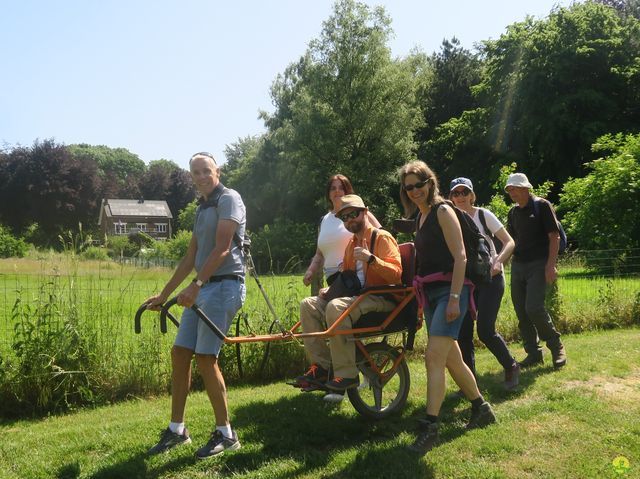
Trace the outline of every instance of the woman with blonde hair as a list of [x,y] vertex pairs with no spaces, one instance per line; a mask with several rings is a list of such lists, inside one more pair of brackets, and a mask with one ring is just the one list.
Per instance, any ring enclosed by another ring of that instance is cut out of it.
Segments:
[[410,449],[424,455],[438,442],[438,418],[445,394],[446,385],[445,372],[446,369],[471,403],[471,416],[466,429],[485,426],[496,421],[491,405],[486,402],[480,393],[474,376],[463,360],[457,340],[462,323],[470,302],[471,282],[465,279],[466,256],[461,227],[453,207],[440,195],[437,176],[423,161],[413,161],[400,168],[400,196],[407,218],[412,217],[417,210],[415,245],[417,260],[417,274],[414,285],[426,318],[428,338],[425,360],[427,372],[427,392],[426,419],[422,421],[419,433]]

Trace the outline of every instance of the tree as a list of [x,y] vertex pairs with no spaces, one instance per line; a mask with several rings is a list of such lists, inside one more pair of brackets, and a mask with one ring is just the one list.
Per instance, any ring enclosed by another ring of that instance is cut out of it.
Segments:
[[440,51],[431,55],[418,78],[419,87],[419,101],[424,119],[424,127],[419,129],[416,135],[420,145],[419,156],[427,160],[437,160],[433,165],[439,172],[438,156],[429,155],[425,145],[433,136],[437,127],[461,115],[468,110],[473,110],[479,106],[472,92],[472,87],[481,81],[481,62],[475,54],[461,47],[459,41],[455,37],[450,40],[443,40]]
[[387,43],[391,34],[390,21],[382,8],[371,9],[366,5],[349,0],[340,0],[335,5],[333,14],[324,24],[319,38],[311,41],[307,53],[277,78],[272,89],[276,113],[264,117],[270,129],[272,145],[280,151],[276,161],[287,183],[274,186],[281,189],[286,184],[286,201],[281,201],[281,215],[299,221],[313,221],[325,204],[321,196],[327,177],[339,171],[351,178],[357,191],[372,205],[376,205],[381,218],[391,211],[396,188],[395,169],[415,156],[414,129],[420,122],[420,114],[415,105],[415,93],[412,71],[406,62],[392,60]]
[[599,136],[610,131],[634,131],[640,123],[640,68],[637,60],[640,55],[640,22],[633,18],[623,19],[610,8],[591,2],[574,4],[568,8],[556,8],[546,20],[536,21],[530,18],[510,26],[498,40],[485,42],[483,50],[486,75],[477,90],[484,106],[492,112],[490,138],[498,151],[506,153],[503,165],[515,160],[534,182],[540,182],[552,175],[557,184],[562,184],[568,177],[581,175],[583,164],[595,158],[589,147]]
[[146,171],[139,181],[139,191],[144,198],[151,200],[166,200],[174,217],[177,217],[179,211],[185,208],[195,197],[195,192],[191,178],[190,173],[182,169],[176,164],[170,160],[163,159],[150,162]]
[[32,147],[16,147],[3,160],[3,187],[0,191],[0,217],[5,224],[11,227],[14,232],[21,232],[34,222],[39,224],[40,238],[36,238],[41,245],[58,245],[58,236],[66,230],[77,230],[79,222],[93,226],[96,222],[97,201],[95,192],[98,188],[99,180],[95,162],[73,156],[64,145],[56,144],[53,139],[41,141],[36,140]]
[[139,183],[146,170],[146,165],[138,156],[124,148],[112,148],[102,145],[95,146],[86,144],[74,144],[67,147],[70,153],[75,157],[82,160],[92,161],[96,163],[100,180],[100,186],[97,195],[98,199],[107,198],[136,198],[140,197]]
[[559,210],[565,213],[564,222],[568,233],[578,241],[578,246],[582,249],[617,249],[640,248],[640,210],[636,207],[640,202],[640,135],[615,134],[602,136],[593,146],[593,151],[597,153],[607,153],[607,156],[594,160],[586,165],[590,171],[585,177],[571,179],[564,185],[560,199]]

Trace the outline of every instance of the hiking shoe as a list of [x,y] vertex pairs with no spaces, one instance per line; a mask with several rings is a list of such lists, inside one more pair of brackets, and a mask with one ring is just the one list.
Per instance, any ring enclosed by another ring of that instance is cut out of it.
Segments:
[[324,384],[328,379],[328,370],[319,365],[314,363],[310,367],[308,371],[303,375],[296,377],[296,381],[300,387],[306,387],[310,384]]
[[347,378],[335,377],[335,378],[325,384],[327,389],[335,391],[345,391],[352,388],[357,388],[359,384],[359,377],[353,378]]
[[183,444],[188,444],[192,442],[189,433],[186,427],[181,435],[173,432],[168,428],[161,432],[160,439],[158,443],[147,451],[147,454],[152,455],[165,452],[174,447]]
[[204,446],[197,450],[195,455],[197,459],[205,459],[222,453],[226,450],[230,450],[230,451],[239,449],[241,446],[235,431],[232,431],[232,437],[229,438],[224,436],[221,431],[216,429],[211,435],[210,439]]
[[520,370],[520,366],[516,361],[511,368],[505,369],[505,375],[504,386],[505,390],[510,391],[514,390],[518,386],[519,382]]
[[472,407],[471,415],[470,419],[466,426],[466,429],[472,429],[484,427],[488,425],[496,422],[496,418],[490,404],[485,401],[475,410]]
[[436,423],[424,421],[420,421],[420,428],[417,436],[414,442],[408,448],[409,450],[417,453],[423,455],[432,449],[439,439],[438,424]]
[[541,353],[537,353],[539,354],[528,354],[525,358],[525,359],[519,362],[519,364],[521,368],[526,368],[534,366],[534,365],[543,364],[543,358]]
[[556,370],[566,365],[567,358],[566,357],[566,353],[563,345],[561,343],[558,348],[551,350],[552,356],[553,365]]

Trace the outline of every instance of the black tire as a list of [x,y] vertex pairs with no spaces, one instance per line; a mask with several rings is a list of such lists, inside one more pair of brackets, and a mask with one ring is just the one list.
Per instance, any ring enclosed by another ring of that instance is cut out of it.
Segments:
[[392,370],[394,363],[400,355],[397,349],[385,343],[369,343],[365,347],[372,359],[383,374],[382,385],[380,376],[371,369],[369,362],[357,348],[357,362],[358,368],[361,373],[361,384],[359,388],[349,389],[347,393],[350,401],[356,410],[364,416],[376,419],[382,419],[402,410],[406,402],[410,387],[410,373],[404,357],[395,370]]

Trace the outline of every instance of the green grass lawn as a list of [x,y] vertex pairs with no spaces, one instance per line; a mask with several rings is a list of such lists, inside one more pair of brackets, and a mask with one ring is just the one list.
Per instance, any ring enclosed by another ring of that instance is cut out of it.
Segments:
[[[197,463],[192,454],[207,438],[212,425],[211,410],[204,392],[191,394],[187,410],[187,423],[195,443],[156,457],[146,457],[145,452],[168,422],[169,397],[135,401],[39,420],[6,422],[0,426],[0,478],[199,478],[204,477],[293,478],[587,478],[640,477],[640,329],[629,329],[564,336],[569,364],[559,372],[546,365],[523,373],[519,390],[505,394],[500,385],[502,377],[499,365],[485,349],[478,352],[479,383],[487,399],[493,403],[499,422],[483,430],[465,432],[463,427],[468,415],[467,401],[448,399],[443,406],[442,443],[421,459],[404,448],[412,441],[416,418],[422,416],[425,405],[425,374],[421,359],[410,361],[412,384],[409,401],[402,414],[376,423],[361,418],[347,401],[338,406],[325,405],[318,394],[299,392],[281,382],[229,388],[233,426],[238,430],[243,447],[238,451]],[[615,473],[611,462],[620,455],[629,459],[631,468],[622,474]],[[517,357],[523,353],[514,347]]]

